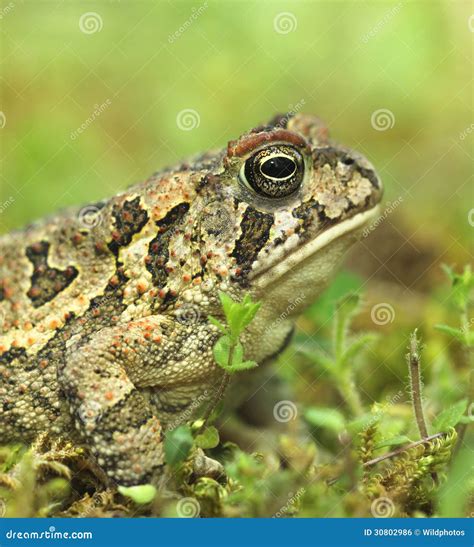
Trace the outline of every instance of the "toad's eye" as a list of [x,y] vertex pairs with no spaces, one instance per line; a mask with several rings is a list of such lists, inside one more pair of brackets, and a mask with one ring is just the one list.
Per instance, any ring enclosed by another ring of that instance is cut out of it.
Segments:
[[304,174],[304,162],[300,153],[293,147],[282,145],[273,145],[260,150],[245,161],[240,173],[240,178],[257,193],[266,197],[275,198],[285,197],[295,192],[300,186],[303,180]]

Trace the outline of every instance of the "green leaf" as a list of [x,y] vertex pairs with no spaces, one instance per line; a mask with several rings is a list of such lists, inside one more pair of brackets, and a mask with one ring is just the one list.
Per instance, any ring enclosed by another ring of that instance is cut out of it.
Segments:
[[227,319],[231,313],[232,308],[234,304],[234,302],[231,297],[230,297],[225,293],[220,291],[219,293],[219,297],[224,313]]
[[349,293],[337,302],[336,307],[334,323],[334,338],[333,342],[334,346],[334,353],[336,357],[340,356],[344,350],[346,334],[352,317],[354,315],[358,308],[360,300],[360,296],[356,293]]
[[396,446],[404,444],[411,443],[412,441],[410,438],[405,435],[399,435],[388,439],[385,439],[379,443],[374,446],[374,449],[377,449],[390,446]]
[[320,367],[329,372],[333,372],[335,368],[335,364],[333,360],[328,356],[319,351],[308,351],[302,348],[298,352],[306,357],[315,364]]
[[214,358],[219,366],[227,371],[228,367],[229,356],[231,345],[231,340],[229,336],[221,336],[217,341],[214,346],[213,351]]
[[208,319],[210,323],[217,327],[225,334],[227,334],[227,330],[225,326],[217,319],[212,316],[208,316]]
[[205,428],[204,432],[196,436],[195,441],[196,445],[202,449],[206,449],[215,448],[219,443],[219,435],[217,429],[213,426]]
[[354,419],[347,423],[347,428],[350,433],[355,434],[359,433],[370,426],[380,422],[382,415],[380,414],[373,414],[368,412]]
[[189,426],[183,425],[171,431],[168,431],[165,436],[164,447],[166,462],[170,465],[175,465],[185,460],[189,454],[193,443],[193,438]]
[[467,399],[462,399],[464,400],[459,401],[450,407],[441,412],[432,422],[432,430],[435,432],[446,432],[452,427],[456,426],[461,419],[466,409],[467,403]]
[[253,361],[247,360],[248,361],[243,361],[237,364],[233,365],[229,371],[232,372],[237,372],[254,368],[256,368],[259,364]]
[[128,487],[122,486],[118,486],[118,491],[123,495],[132,499],[135,503],[140,504],[147,504],[151,502],[155,498],[156,492],[156,488],[151,484],[143,484],[145,485],[140,485]]
[[343,432],[346,426],[344,417],[342,413],[335,409],[320,407],[310,407],[305,411],[304,416],[307,422],[314,426],[325,428],[337,433]]
[[442,324],[438,324],[434,326],[437,330],[445,333],[455,338],[460,341],[460,342],[465,343],[466,339],[465,334],[459,329],[451,327],[447,325]]
[[361,335],[349,344],[349,345],[343,354],[340,359],[340,367],[343,368],[351,362],[362,350],[368,348],[378,337],[378,335],[374,333],[367,333]]

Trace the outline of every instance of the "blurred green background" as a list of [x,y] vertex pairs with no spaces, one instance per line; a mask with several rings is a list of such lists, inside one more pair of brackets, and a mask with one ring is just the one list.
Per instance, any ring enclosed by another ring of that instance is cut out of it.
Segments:
[[[0,228],[1,233],[66,205],[78,204],[111,195],[159,168],[198,151],[224,146],[228,140],[277,113],[302,104],[301,110],[316,113],[328,124],[334,138],[365,153],[376,165],[385,183],[387,201],[403,196],[403,204],[394,219],[402,216],[408,240],[430,240],[446,258],[466,260],[468,239],[473,233],[467,217],[472,206],[472,133],[465,134],[470,124],[472,93],[472,29],[470,2],[315,2],[233,2],[132,2],[28,1],[20,3],[3,1],[1,9],[1,111],[5,114],[1,136],[1,205],[12,196],[15,202],[2,208]],[[185,108],[199,112],[200,125],[189,132],[178,129],[176,115]],[[373,112],[387,108],[393,115],[394,127],[377,132],[370,123]],[[70,134],[90,118],[96,105],[105,104],[105,109],[75,140]],[[84,22],[80,30],[80,17],[93,11],[99,19]]]
[[[377,167],[386,187],[386,203],[399,203],[387,211],[386,218],[354,254],[350,266],[365,276],[397,285],[407,294],[428,288],[441,278],[439,263],[463,264],[471,260],[474,222],[472,172],[472,53],[473,23],[470,2],[260,2],[148,2],[3,2],[0,11],[1,38],[0,163],[0,234],[65,206],[86,203],[114,194],[164,166],[199,151],[225,146],[227,141],[278,113],[293,109],[315,113],[327,123],[334,138],[363,152]],[[187,109],[195,111],[192,130],[182,130],[176,120]]]
[[[172,1],[13,1],[0,3],[0,234],[68,205],[88,203],[113,194],[190,154],[219,147],[277,113],[295,109],[316,114],[327,123],[334,139],[360,151],[372,161],[384,181],[386,209],[383,222],[359,244],[329,292],[300,319],[297,341],[323,343],[328,339],[334,300],[350,289],[364,289],[365,304],[356,329],[379,330],[383,336],[359,373],[358,386],[366,404],[402,392],[407,402],[405,352],[409,332],[417,326],[426,344],[423,361],[429,419],[465,395],[469,364],[457,345],[433,329],[435,322],[455,323],[458,317],[448,306],[449,285],[440,267],[443,262],[460,267],[472,260],[474,223],[472,90],[474,21],[471,2],[257,1],[176,2]],[[335,405],[333,392],[290,351],[281,359],[281,367],[303,403]],[[384,323],[374,323],[370,309],[381,303],[392,308],[395,316]],[[192,129],[184,131],[177,121],[185,110],[192,109]]]

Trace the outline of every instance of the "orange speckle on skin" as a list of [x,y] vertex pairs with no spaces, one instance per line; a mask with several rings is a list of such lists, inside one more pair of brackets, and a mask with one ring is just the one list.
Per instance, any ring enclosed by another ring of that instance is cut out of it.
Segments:
[[59,322],[57,319],[52,319],[49,323],[49,328],[53,330],[56,330],[59,326],[60,323]]
[[145,293],[148,287],[148,285],[146,281],[141,281],[137,283],[137,290],[139,294],[141,294]]
[[153,342],[157,343],[157,344],[161,343],[162,339],[162,337],[160,336],[156,336],[153,338]]
[[114,393],[110,391],[105,393],[105,399],[109,401],[113,400],[114,398]]
[[183,274],[182,278],[183,282],[187,283],[191,281],[191,276],[188,274]]

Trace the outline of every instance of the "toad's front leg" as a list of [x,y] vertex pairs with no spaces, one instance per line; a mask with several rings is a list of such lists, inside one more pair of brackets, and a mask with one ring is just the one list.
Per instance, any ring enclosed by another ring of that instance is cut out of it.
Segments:
[[101,330],[85,342],[78,340],[69,344],[64,367],[59,373],[59,382],[67,400],[77,429],[96,457],[99,464],[114,481],[122,485],[155,482],[162,473],[164,463],[162,426],[158,417],[160,410],[154,403],[154,398],[149,396],[150,392],[167,394],[182,390],[184,386],[201,385],[215,374],[215,366],[212,355],[212,347],[216,337],[213,327],[205,323],[198,325],[184,325],[161,316],[151,316],[128,324]]

